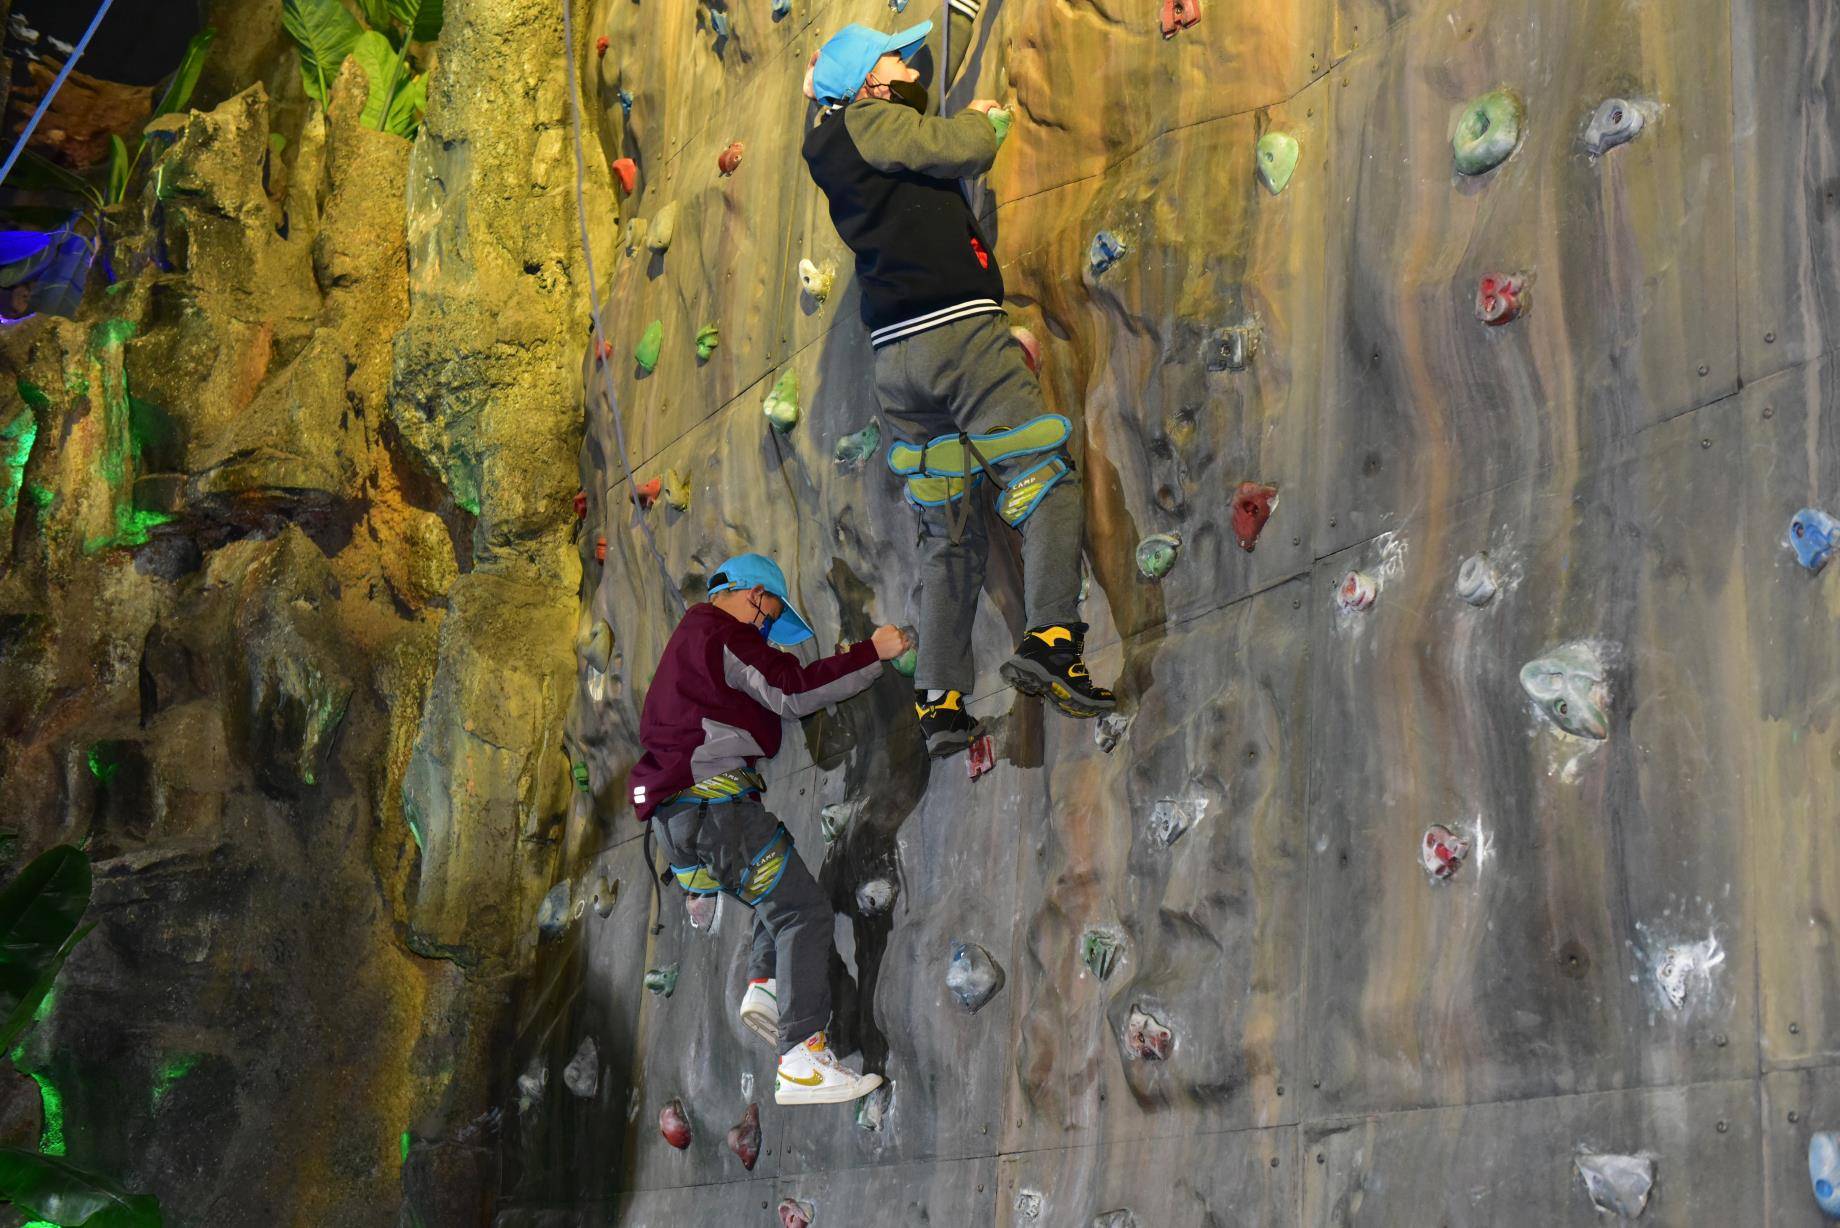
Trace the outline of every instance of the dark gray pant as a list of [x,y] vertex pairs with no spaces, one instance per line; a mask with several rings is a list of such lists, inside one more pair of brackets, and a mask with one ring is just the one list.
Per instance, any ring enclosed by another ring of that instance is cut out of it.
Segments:
[[[895,434],[915,445],[958,431],[976,434],[1017,426],[1046,412],[1037,380],[1025,364],[1020,346],[1010,334],[1007,315],[989,314],[960,319],[875,350],[875,386],[882,410]],[[958,541],[951,540],[951,506],[921,510],[920,554],[914,591],[919,648],[915,687],[970,692],[975,678],[971,636],[977,602],[985,580],[988,540],[981,509],[973,507]],[[1084,500],[1078,470],[1063,476],[1022,525],[1025,621],[1029,628],[1078,621]],[[1005,480],[1041,459],[1038,454],[998,467]],[[970,498],[995,498],[997,493],[987,479]]]
[[[755,906],[748,978],[774,978],[780,1014],[779,1043],[781,1054],[829,1025],[831,1013],[829,966],[834,947],[832,910],[795,848],[788,847],[785,867],[776,887]],[[780,822],[758,801],[745,800],[704,806],[695,802],[666,804],[651,816],[655,833],[670,865],[703,865],[731,893],[739,887],[752,860],[776,837]]]

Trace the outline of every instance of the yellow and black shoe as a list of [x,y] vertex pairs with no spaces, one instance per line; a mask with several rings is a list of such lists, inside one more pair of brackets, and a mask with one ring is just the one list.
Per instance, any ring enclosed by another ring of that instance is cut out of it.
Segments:
[[1026,633],[1015,654],[1000,668],[1002,678],[1024,694],[1046,697],[1059,711],[1074,718],[1093,718],[1116,708],[1115,694],[1092,683],[1082,658],[1086,623],[1067,623],[1033,628]]
[[916,690],[915,708],[929,755],[935,758],[950,756],[966,748],[981,732],[981,726],[965,710],[963,693],[954,690],[944,691],[937,700],[929,700],[927,690]]

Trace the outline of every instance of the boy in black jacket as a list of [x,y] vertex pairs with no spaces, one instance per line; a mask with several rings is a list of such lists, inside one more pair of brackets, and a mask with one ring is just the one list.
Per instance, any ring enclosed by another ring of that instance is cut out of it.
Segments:
[[[893,35],[851,24],[827,41],[814,58],[805,92],[823,106],[802,150],[841,237],[855,254],[863,316],[875,353],[875,384],[882,409],[900,439],[887,455],[921,521],[916,708],[930,754],[946,756],[966,747],[981,732],[963,704],[975,676],[969,642],[989,541],[969,498],[990,479],[999,516],[1022,533],[1027,633],[1001,672],[1022,693],[1047,696],[1066,715],[1092,718],[1116,706],[1112,692],[1093,684],[1082,661],[1085,632],[1078,612],[1083,506],[1080,478],[1066,449],[1072,426],[1065,416],[1044,413],[1040,391],[1007,327],[1002,276],[957,181],[989,170],[1011,118],[991,100],[976,100],[950,120],[928,114],[928,93],[909,62],[925,43],[930,21]],[[950,81],[969,43],[980,0],[950,0]]]

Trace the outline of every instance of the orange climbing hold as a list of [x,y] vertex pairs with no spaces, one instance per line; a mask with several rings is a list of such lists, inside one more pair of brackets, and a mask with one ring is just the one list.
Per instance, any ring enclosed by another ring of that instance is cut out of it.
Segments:
[[608,36],[604,35],[597,37],[595,47],[597,58],[604,58],[610,46],[610,40]]
[[1160,19],[1162,36],[1166,39],[1173,37],[1179,30],[1189,28],[1198,23],[1201,17],[1200,0],[1163,0]]
[[603,535],[599,535],[596,540],[595,551],[595,557],[598,562],[604,562],[606,558],[607,548],[607,538]]
[[635,161],[629,157],[624,157],[615,161],[612,165],[612,169],[617,176],[625,194],[629,196],[633,194],[636,188],[637,178],[637,169]]
[[613,349],[609,341],[603,337],[597,339],[594,344],[595,357],[598,364],[612,355]]
[[642,509],[650,509],[662,493],[662,477],[655,477],[649,481],[636,485],[633,497]]
[[725,177],[733,174],[738,168],[741,162],[744,151],[743,143],[737,140],[732,142],[718,155],[717,164],[720,175]]

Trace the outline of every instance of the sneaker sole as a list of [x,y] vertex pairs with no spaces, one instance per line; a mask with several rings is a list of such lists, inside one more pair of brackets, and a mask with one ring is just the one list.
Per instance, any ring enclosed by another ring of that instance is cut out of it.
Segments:
[[980,721],[969,730],[957,730],[943,731],[929,736],[926,740],[926,745],[929,756],[933,758],[946,758],[965,750],[986,731]]
[[764,1041],[777,1046],[778,1040],[778,1018],[776,1014],[770,1014],[762,1010],[743,1008],[739,1013],[742,1024]]
[[850,1102],[867,1095],[882,1084],[881,1076],[873,1074],[863,1075],[856,1083],[848,1085],[821,1086],[814,1088],[794,1087],[788,1091],[776,1083],[775,1103],[781,1106],[834,1104]]
[[1046,697],[1062,714],[1078,719],[1090,719],[1116,709],[1116,700],[1106,701],[1091,700],[1075,693],[1056,677],[1037,664],[1023,657],[1014,656],[1000,668],[1000,677],[1021,693],[1035,697]]

